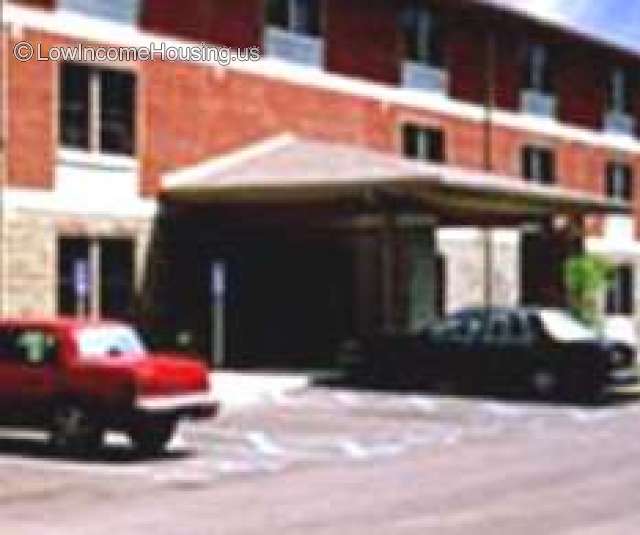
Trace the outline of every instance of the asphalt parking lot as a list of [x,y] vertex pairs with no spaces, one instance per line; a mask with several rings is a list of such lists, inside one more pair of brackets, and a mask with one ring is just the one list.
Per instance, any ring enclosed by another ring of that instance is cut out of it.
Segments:
[[640,472],[638,435],[639,403],[630,402],[600,407],[587,407],[402,393],[391,393],[315,387],[303,391],[276,397],[253,406],[226,411],[216,421],[184,424],[166,455],[160,458],[136,458],[123,438],[110,435],[106,448],[93,458],[79,461],[53,457],[39,434],[0,433],[0,510],[4,533],[137,533],[152,529],[157,533],[382,533],[542,533],[631,533],[640,522]]

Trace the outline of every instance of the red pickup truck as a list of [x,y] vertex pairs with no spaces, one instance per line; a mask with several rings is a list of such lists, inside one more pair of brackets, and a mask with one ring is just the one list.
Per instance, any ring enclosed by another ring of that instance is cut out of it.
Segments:
[[64,451],[85,452],[100,447],[105,430],[123,431],[128,434],[137,448],[148,453],[160,452],[170,440],[179,419],[183,417],[201,418],[215,416],[218,406],[211,396],[208,371],[201,362],[172,355],[148,353],[136,330],[124,323],[105,321],[92,322],[70,319],[0,321],[0,426],[49,429],[53,446]]

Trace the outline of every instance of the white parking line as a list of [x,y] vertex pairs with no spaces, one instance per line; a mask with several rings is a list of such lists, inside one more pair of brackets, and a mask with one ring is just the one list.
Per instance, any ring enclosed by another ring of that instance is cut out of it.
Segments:
[[281,456],[285,454],[285,452],[280,446],[275,443],[273,439],[264,432],[260,431],[253,431],[245,434],[246,439],[258,453],[268,456]]

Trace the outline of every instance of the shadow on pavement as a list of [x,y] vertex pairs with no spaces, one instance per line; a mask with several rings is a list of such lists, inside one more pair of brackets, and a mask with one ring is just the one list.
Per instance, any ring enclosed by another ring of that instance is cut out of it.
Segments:
[[57,451],[45,440],[17,437],[2,437],[0,432],[0,455],[45,460],[52,460],[73,463],[85,463],[110,465],[117,464],[123,465],[150,461],[157,462],[173,461],[189,457],[194,454],[190,450],[168,451],[159,454],[151,455],[144,454],[124,445],[105,445],[98,449],[89,453],[79,454],[63,454]]
[[337,374],[329,378],[324,377],[313,382],[315,386],[329,388],[348,389],[360,391],[414,395],[450,397],[520,403],[531,403],[564,406],[578,406],[582,408],[597,408],[634,402],[639,400],[640,396],[634,395],[601,395],[595,396],[587,394],[573,395],[562,392],[552,397],[541,397],[523,387],[494,387],[487,385],[461,386],[453,384],[435,384],[418,381],[413,378],[404,380],[389,380],[379,377],[371,378],[355,377],[347,373]]

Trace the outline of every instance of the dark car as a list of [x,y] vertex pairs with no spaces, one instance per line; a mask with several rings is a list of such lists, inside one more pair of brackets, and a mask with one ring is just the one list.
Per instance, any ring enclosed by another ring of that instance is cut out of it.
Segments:
[[350,373],[355,379],[391,384],[430,386],[452,386],[459,390],[509,390],[527,388],[543,398],[585,396],[596,399],[605,394],[631,390],[637,383],[635,348],[627,343],[604,339],[564,310],[537,308],[475,308],[459,312],[415,335],[381,336],[352,344],[348,357]]

